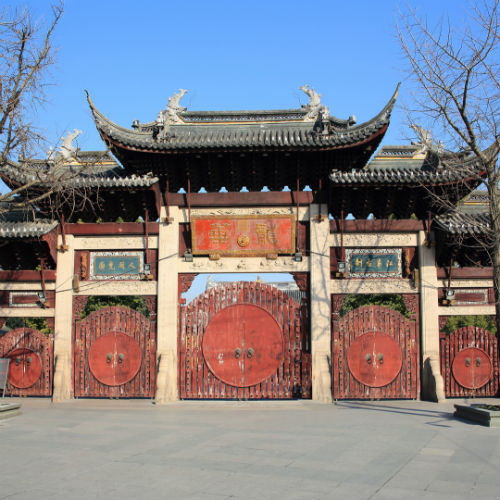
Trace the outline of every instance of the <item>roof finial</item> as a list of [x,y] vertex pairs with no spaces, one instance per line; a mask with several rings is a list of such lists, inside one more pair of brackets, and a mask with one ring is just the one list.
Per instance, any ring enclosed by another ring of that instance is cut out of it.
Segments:
[[179,93],[175,94],[171,97],[168,98],[168,103],[167,108],[159,113],[157,120],[158,124],[165,125],[169,125],[178,123],[182,121],[179,116],[179,114],[187,109],[187,108],[180,106],[180,101],[182,98],[188,91],[184,89],[179,89]]
[[77,136],[79,136],[82,132],[81,130],[75,129],[72,133],[70,132],[64,137],[61,138],[62,142],[60,149],[60,151],[64,159],[68,161],[74,158],[77,148],[73,143]]
[[414,130],[419,140],[411,143],[422,146],[421,152],[423,153],[430,150],[434,151],[440,154],[444,151],[444,146],[441,141],[435,142],[430,131],[416,124],[411,124],[410,128]]
[[317,93],[312,87],[310,88],[308,84],[306,84],[298,88],[301,90],[309,97],[309,103],[303,107],[307,109],[307,113],[305,117],[305,121],[314,121],[318,116],[321,112],[322,118],[326,118],[329,114],[329,109],[321,104],[321,94]]

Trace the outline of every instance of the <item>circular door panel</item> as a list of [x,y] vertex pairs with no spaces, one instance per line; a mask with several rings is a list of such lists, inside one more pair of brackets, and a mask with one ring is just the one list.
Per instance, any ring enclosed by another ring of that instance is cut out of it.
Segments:
[[491,360],[487,353],[480,349],[473,347],[461,350],[455,357],[452,366],[452,372],[455,379],[462,387],[469,389],[476,389],[481,387],[487,383],[491,378],[492,370],[492,365]]
[[280,326],[268,312],[257,306],[250,304],[238,304],[227,307],[212,317],[205,331],[203,339],[203,352],[204,358],[209,368],[215,376],[227,384],[238,387],[246,387],[257,384],[272,375],[278,368],[283,358],[283,339]]
[[266,311],[257,306],[249,305],[246,310],[245,325],[245,361],[244,386],[249,386],[254,385],[264,380],[276,372],[283,360],[283,353],[284,349],[282,332],[280,327],[276,320]]
[[25,389],[34,385],[40,378],[42,371],[42,364],[39,355],[30,349],[26,348],[21,348],[13,350],[9,354],[10,362],[9,366],[8,379],[9,383],[13,386],[20,389]]
[[402,352],[400,346],[395,342],[393,338],[380,332],[370,332],[358,336],[352,343],[349,348],[347,355],[348,368],[355,379],[364,384],[370,387],[382,387],[387,385],[395,379],[401,370],[402,366]]
[[142,361],[142,353],[138,344],[134,338],[121,332],[115,332],[98,337],[92,344],[89,350],[88,359],[90,371],[98,381],[105,385],[112,386],[116,386],[124,384],[131,380],[136,376],[140,369]]

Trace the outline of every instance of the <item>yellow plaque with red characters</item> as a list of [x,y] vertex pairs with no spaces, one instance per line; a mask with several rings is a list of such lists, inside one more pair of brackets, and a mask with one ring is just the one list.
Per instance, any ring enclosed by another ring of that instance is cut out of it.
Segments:
[[192,242],[192,252],[196,255],[245,256],[265,256],[271,254],[293,254],[295,250],[295,217],[291,215],[273,215],[257,216],[224,216],[220,217],[206,216],[194,216],[191,220]]

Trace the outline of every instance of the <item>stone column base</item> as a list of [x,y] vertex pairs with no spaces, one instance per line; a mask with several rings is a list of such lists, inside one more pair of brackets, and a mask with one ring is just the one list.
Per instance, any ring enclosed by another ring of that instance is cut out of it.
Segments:
[[159,368],[157,373],[156,388],[155,403],[159,405],[178,400],[177,375],[176,357],[173,350],[168,350],[159,354],[159,361],[158,359]]
[[56,355],[53,382],[53,393],[52,398],[53,402],[58,402],[72,399],[71,388],[71,373],[70,356],[68,352],[63,352]]
[[328,351],[318,351],[313,355],[312,366],[312,398],[313,400],[325,403],[332,403],[331,367],[330,354]]
[[440,361],[438,353],[432,353],[424,358],[422,374],[422,384],[421,395],[422,399],[437,402],[442,402],[445,400],[444,385],[444,381],[440,371]]

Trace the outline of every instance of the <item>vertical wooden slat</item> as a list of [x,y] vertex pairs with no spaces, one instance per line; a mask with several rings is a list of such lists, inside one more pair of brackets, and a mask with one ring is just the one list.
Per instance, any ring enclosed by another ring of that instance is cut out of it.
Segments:
[[[179,323],[179,335],[182,353],[180,357],[180,393],[182,398],[232,398],[236,399],[283,398],[301,397],[310,397],[310,355],[302,360],[301,354],[309,344],[309,333],[305,323],[307,319],[307,304],[304,304],[304,310],[286,294],[264,283],[234,282],[215,287],[205,292],[187,306],[186,320]],[[253,304],[266,310],[276,319],[282,331],[285,348],[283,361],[269,378],[252,386],[243,388],[228,385],[220,381],[209,369],[203,357],[203,336],[210,319],[220,311],[231,305],[240,303]],[[182,386],[187,386],[191,377],[193,381],[193,391],[182,390]],[[196,312],[189,309],[194,303],[198,306]],[[191,357],[191,369],[187,361]]]

